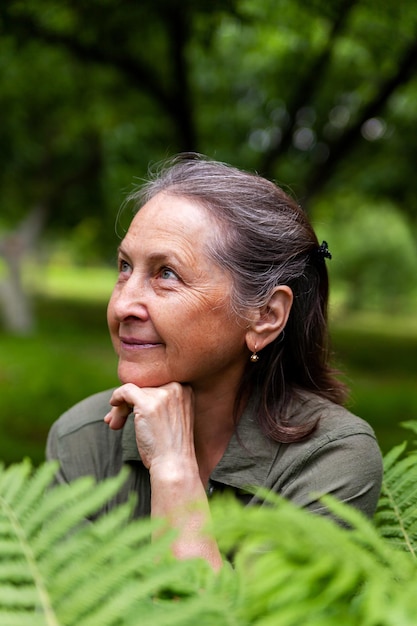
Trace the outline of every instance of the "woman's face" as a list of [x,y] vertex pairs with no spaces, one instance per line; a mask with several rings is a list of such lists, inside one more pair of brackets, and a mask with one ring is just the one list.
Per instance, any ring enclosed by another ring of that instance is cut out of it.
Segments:
[[217,383],[235,386],[240,379],[248,357],[245,341],[246,330],[243,321],[237,319],[230,309],[231,280],[228,274],[212,261],[207,254],[206,245],[220,228],[205,209],[191,200],[161,192],[154,197],[137,213],[119,249],[119,274],[108,308],[108,323],[114,347],[119,357],[118,375],[122,383],[131,382],[139,386],[160,386],[172,381],[191,384],[195,389],[204,388],[215,389]]

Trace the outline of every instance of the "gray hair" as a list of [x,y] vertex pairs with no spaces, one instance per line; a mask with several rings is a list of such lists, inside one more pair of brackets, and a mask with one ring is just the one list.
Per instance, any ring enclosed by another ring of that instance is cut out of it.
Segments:
[[305,253],[319,244],[301,208],[275,184],[257,175],[245,172],[226,164],[208,160],[197,155],[185,155],[176,158],[167,164],[128,198],[138,206],[145,203],[161,191],[194,200],[205,208],[220,226],[220,236],[214,234],[213,242],[208,251],[213,260],[231,274],[233,283],[232,308],[237,316],[243,316],[246,309],[265,306],[275,286],[290,283],[303,275],[308,258]]

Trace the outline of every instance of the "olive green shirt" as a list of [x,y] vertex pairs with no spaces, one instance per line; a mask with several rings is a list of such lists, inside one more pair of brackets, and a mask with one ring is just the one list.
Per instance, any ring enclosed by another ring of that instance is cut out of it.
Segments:
[[[247,505],[258,501],[252,494],[253,490],[260,487],[273,491],[300,506],[325,515],[327,511],[317,499],[318,494],[329,494],[355,507],[371,518],[374,513],[380,493],[382,474],[381,454],[372,429],[367,423],[341,407],[310,393],[304,393],[291,404],[290,419],[294,424],[320,418],[317,429],[307,440],[289,444],[273,442],[262,433],[255,420],[251,402],[244,412],[223,456],[211,474],[207,489],[208,497],[215,492],[230,489]],[[150,485],[149,472],[141,462],[135,440],[133,418],[131,414],[122,430],[112,431],[103,420],[109,409],[110,390],[93,395],[73,406],[54,423],[48,436],[47,449],[47,460],[56,459],[61,463],[56,482],[69,482],[85,475],[93,475],[97,480],[116,475],[125,463],[131,467],[129,478],[115,498],[107,504],[107,509],[126,500],[131,491],[138,495],[137,517],[150,515]]]

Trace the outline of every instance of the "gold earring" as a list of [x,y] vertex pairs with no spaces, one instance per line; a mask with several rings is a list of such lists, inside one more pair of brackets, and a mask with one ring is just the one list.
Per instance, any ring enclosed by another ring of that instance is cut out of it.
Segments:
[[255,350],[250,357],[250,361],[253,363],[255,363],[259,361],[259,357],[255,348]]

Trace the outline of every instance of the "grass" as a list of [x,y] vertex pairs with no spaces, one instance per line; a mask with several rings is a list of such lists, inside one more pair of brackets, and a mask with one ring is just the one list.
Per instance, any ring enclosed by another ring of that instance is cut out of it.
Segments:
[[[48,274],[41,286],[37,283],[36,311],[39,326],[34,336],[20,337],[0,334],[2,349],[0,356],[0,459],[7,463],[20,460],[27,455],[37,464],[44,459],[44,447],[49,427],[58,416],[73,404],[90,394],[118,384],[116,373],[116,360],[108,335],[105,317],[106,302],[114,275],[112,271],[97,272],[68,268],[68,272]],[[331,324],[334,348],[351,390],[350,410],[372,423],[384,452],[403,440],[408,435],[401,426],[402,421],[417,420],[416,368],[417,358],[417,321],[413,318],[396,318],[370,313],[362,313],[355,316],[335,316]]]

